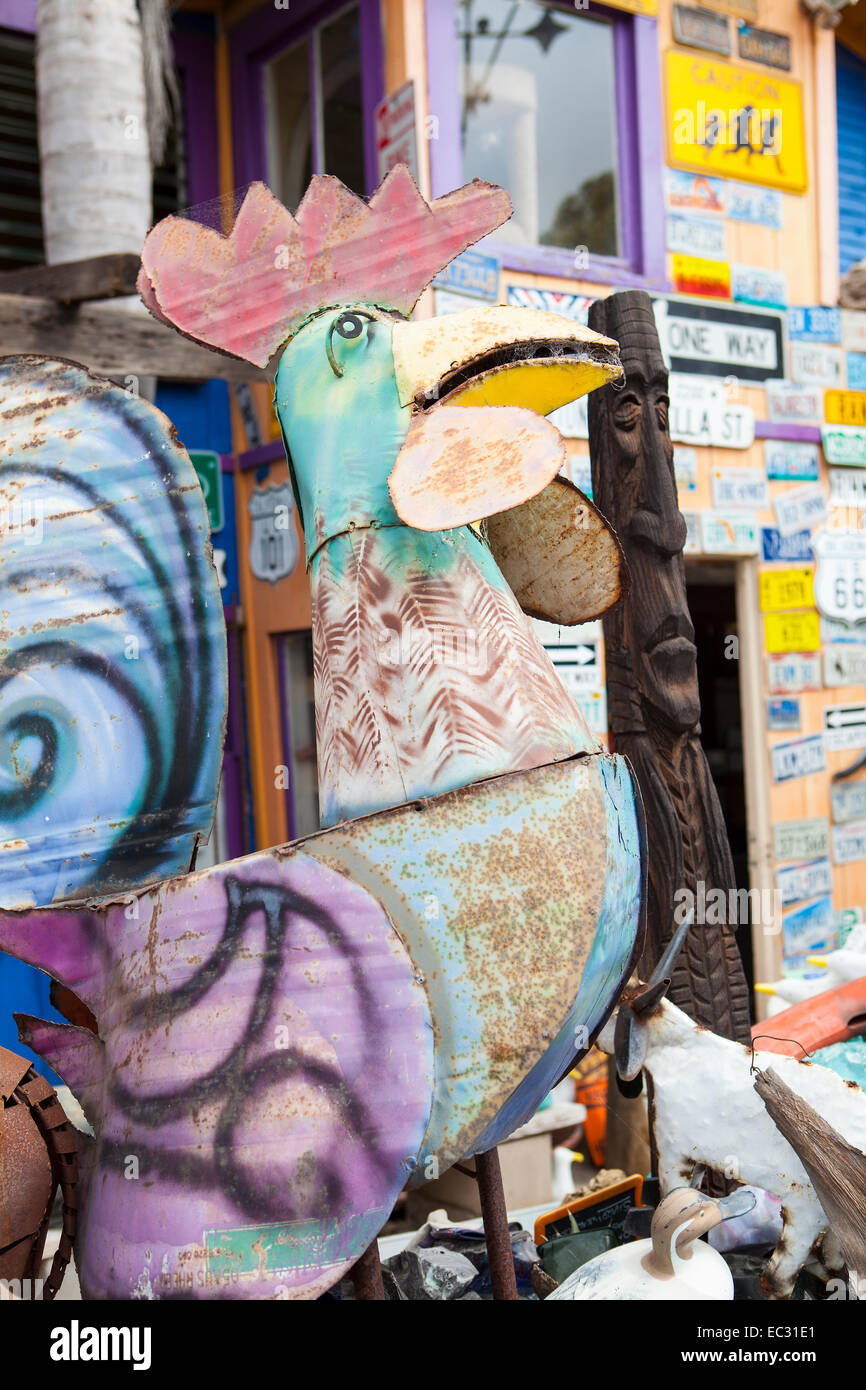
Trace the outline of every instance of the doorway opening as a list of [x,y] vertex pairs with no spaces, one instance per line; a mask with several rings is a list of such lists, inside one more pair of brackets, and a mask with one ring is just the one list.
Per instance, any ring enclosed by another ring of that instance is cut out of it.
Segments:
[[[702,741],[723,813],[733,859],[737,889],[749,889],[748,848],[739,671],[739,658],[734,563],[686,562],[687,599],[695,631],[700,700]],[[750,991],[754,982],[750,921],[738,923],[737,939]]]

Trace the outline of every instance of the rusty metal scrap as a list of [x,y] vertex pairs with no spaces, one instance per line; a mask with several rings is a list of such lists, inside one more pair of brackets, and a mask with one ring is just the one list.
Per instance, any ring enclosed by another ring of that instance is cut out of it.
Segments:
[[77,1138],[52,1087],[33,1068],[29,1061],[0,1047],[0,1279],[9,1282],[36,1281],[56,1187],[60,1186],[63,1203],[63,1224],[61,1238],[42,1294],[45,1300],[54,1299],[72,1254],[78,1204]]

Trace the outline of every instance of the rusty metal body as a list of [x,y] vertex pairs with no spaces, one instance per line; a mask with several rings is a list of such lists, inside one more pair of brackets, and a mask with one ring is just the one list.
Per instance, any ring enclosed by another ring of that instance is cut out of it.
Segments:
[[[78,1255],[82,1287],[89,1297],[313,1297],[335,1283],[369,1248],[402,1186],[494,1147],[528,1117],[602,1024],[633,964],[642,920],[645,849],[640,806],[627,765],[601,751],[539,645],[476,521],[547,499],[526,531],[541,572],[554,536],[567,563],[568,594],[525,566],[518,583],[532,609],[578,621],[617,601],[626,588],[617,541],[586,499],[555,482],[564,444],[542,413],[621,373],[613,341],[531,310],[462,316],[467,362],[429,348],[456,325],[423,330],[400,321],[437,267],[508,215],[503,192],[474,184],[427,208],[405,171],[394,171],[367,207],[332,179],[316,179],[295,220],[254,189],[230,239],[170,218],[150,235],[143,254],[142,291],[150,309],[188,335],[259,361],[293,333],[280,359],[274,393],[305,533],[312,588],[317,719],[325,830],[302,841],[164,882],[128,902],[0,915],[0,946],[40,966],[75,992],[96,1017],[99,1033],[23,1019],[24,1036],[70,1083],[97,1135],[82,1156],[88,1190]],[[284,232],[290,260],[273,279],[275,231]],[[123,1166],[132,1155],[148,1181],[127,1183]],[[384,670],[382,637],[397,648],[392,670]],[[501,551],[514,557],[514,536],[505,530]]]
[[63,1226],[60,1240],[42,1295],[47,1301],[55,1296],[72,1253],[77,1213],[77,1144],[75,1134],[51,1086],[35,1072],[29,1061],[0,1047],[0,1279],[4,1288],[31,1291],[37,1286],[37,1278],[55,1192],[60,1185],[63,1203]]
[[[0,945],[43,967],[77,994],[99,1019],[99,1038],[87,1029],[21,1019],[25,1039],[65,1077],[98,1136],[80,1155],[89,1189],[77,1255],[82,1289],[91,1297],[127,1297],[146,1288],[159,1297],[224,1297],[315,1296],[350,1268],[384,1223],[402,1186],[469,1154],[491,1148],[529,1115],[602,1019],[631,963],[639,921],[642,842],[628,775],[615,758],[581,758],[488,782],[341,825],[290,845],[166,882],[128,903],[0,916]],[[132,1185],[123,1174],[128,1155],[137,1156],[140,1180]]]

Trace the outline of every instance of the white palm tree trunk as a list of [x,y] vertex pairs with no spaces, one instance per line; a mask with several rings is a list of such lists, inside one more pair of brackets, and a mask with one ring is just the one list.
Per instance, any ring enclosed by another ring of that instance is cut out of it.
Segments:
[[38,0],[36,63],[43,219],[47,262],[53,263],[123,251],[138,253],[151,222],[152,184],[140,23],[135,0]]

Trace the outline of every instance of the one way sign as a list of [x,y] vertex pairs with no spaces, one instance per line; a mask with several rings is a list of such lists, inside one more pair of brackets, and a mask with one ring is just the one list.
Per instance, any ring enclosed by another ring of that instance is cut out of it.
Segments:
[[562,681],[573,692],[601,689],[601,672],[597,642],[578,642],[545,643],[546,649]]
[[830,751],[866,748],[866,704],[829,706],[824,709],[825,746]]

